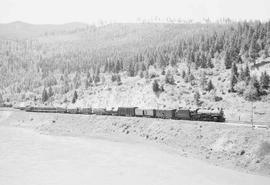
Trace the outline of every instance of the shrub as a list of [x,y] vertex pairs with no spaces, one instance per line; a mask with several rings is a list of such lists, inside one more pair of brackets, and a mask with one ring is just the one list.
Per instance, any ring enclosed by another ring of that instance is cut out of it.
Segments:
[[234,88],[237,93],[241,95],[243,94],[246,89],[246,83],[243,81],[241,81],[237,83]]
[[244,94],[244,98],[249,101],[253,101],[260,100],[259,93],[255,87],[251,84],[250,83],[246,89],[245,88]]
[[114,82],[117,80],[117,75],[113,74],[111,77],[111,81]]
[[160,89],[159,84],[157,80],[154,80],[152,87],[153,91],[156,93],[160,91]]
[[185,79],[186,75],[186,73],[183,69],[182,74],[182,78]]
[[259,156],[264,157],[265,155],[269,155],[270,153],[270,143],[266,141],[265,140],[262,144],[261,142],[261,145],[259,149],[258,154]]
[[121,79],[120,75],[117,75],[117,83],[118,85],[122,85]]
[[168,72],[165,77],[165,82],[168,84],[174,85],[175,83],[175,81],[173,75],[169,72]]
[[211,80],[209,80],[209,81],[206,88],[207,91],[210,91],[214,89],[214,87]]

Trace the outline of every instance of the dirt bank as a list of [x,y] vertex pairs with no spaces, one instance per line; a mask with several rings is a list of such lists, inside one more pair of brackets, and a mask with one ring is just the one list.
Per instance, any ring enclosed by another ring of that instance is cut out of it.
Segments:
[[18,111],[10,113],[9,111],[0,111],[0,117],[4,117],[1,122],[1,125],[31,128],[45,134],[76,136],[88,137],[93,136],[119,136],[129,138],[143,138],[152,142],[159,143],[176,149],[179,155],[200,159],[216,165],[253,173],[266,175],[270,175],[270,130],[262,129],[252,129],[248,127],[242,127],[230,125],[226,125],[215,123],[168,120],[145,118],[118,117],[108,116],[84,115],[52,114],[29,113]]

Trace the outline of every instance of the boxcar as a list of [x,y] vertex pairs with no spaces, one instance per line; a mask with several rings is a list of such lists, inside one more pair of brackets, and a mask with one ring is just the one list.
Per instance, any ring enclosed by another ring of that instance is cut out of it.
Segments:
[[67,111],[67,109],[66,108],[58,107],[56,109],[57,114],[58,113],[66,113]]
[[138,107],[119,107],[118,110],[118,115],[121,116],[135,116],[135,109]]
[[177,119],[190,120],[191,118],[190,110],[186,109],[178,109],[180,110],[176,110],[175,115],[175,119]]
[[143,109],[136,108],[135,111],[135,115],[139,117],[143,117],[144,116],[144,112]]
[[144,116],[147,117],[156,117],[156,110],[154,109],[144,109],[143,112],[144,112]]
[[106,109],[105,112],[106,110],[106,115],[118,115],[118,111],[114,109]]
[[56,113],[56,108],[54,107],[32,107],[32,110],[30,111],[34,112],[49,113]]
[[106,115],[106,109],[104,108],[93,108],[92,110],[93,114],[100,115]]
[[80,114],[92,114],[92,108],[80,108],[79,111]]
[[28,106],[23,109],[28,112],[29,112],[33,111],[33,107],[29,106]]
[[175,116],[175,111],[177,110],[173,109],[169,110],[164,110],[158,109],[160,110],[156,110],[156,117],[158,118],[169,119],[173,119]]
[[67,113],[74,114],[80,113],[79,112],[78,108],[68,108],[67,111]]

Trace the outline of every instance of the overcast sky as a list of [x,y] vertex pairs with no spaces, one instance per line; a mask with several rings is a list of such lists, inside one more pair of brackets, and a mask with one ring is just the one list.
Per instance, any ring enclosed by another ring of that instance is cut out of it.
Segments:
[[120,22],[133,22],[139,19],[149,19],[155,17],[159,17],[164,20],[168,17],[186,19],[184,20],[191,19],[198,21],[202,20],[204,18],[209,18],[212,20],[216,20],[222,18],[230,18],[234,20],[248,20],[252,19],[269,20],[270,16],[270,0],[185,0],[132,0],[133,1],[127,0],[0,0],[0,22],[3,23],[17,21],[22,21],[30,23],[37,23],[41,24],[48,23],[58,24],[56,23],[79,22],[92,23],[100,20],[104,20]]

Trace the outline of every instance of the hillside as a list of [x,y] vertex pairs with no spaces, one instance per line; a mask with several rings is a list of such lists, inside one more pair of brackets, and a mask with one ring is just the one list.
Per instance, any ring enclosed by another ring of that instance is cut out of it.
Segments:
[[[110,24],[99,27],[77,23],[62,25],[32,25],[19,22],[1,25],[0,58],[0,81],[1,93],[4,100],[16,104],[22,102],[29,104],[53,104],[63,106],[81,106],[102,107],[135,106],[153,108],[189,108],[193,107],[216,108],[224,108],[227,120],[238,121],[250,121],[251,102],[254,102],[254,119],[258,122],[267,122],[269,117],[269,73],[270,23],[252,22],[244,22],[224,24],[211,23],[205,24],[133,23]],[[76,103],[71,103],[75,90],[79,95]],[[159,88],[153,91],[153,83],[157,83]],[[197,93],[199,98],[193,98]]]
[[4,24],[0,24],[0,38],[3,39],[9,39],[14,40],[19,39],[31,39],[39,37],[49,33],[56,33],[61,32],[63,33],[72,31],[85,28],[87,27],[87,25],[82,23],[75,23],[77,22],[58,25],[54,25],[50,24],[44,25],[36,25],[18,21],[16,22],[8,23]]

